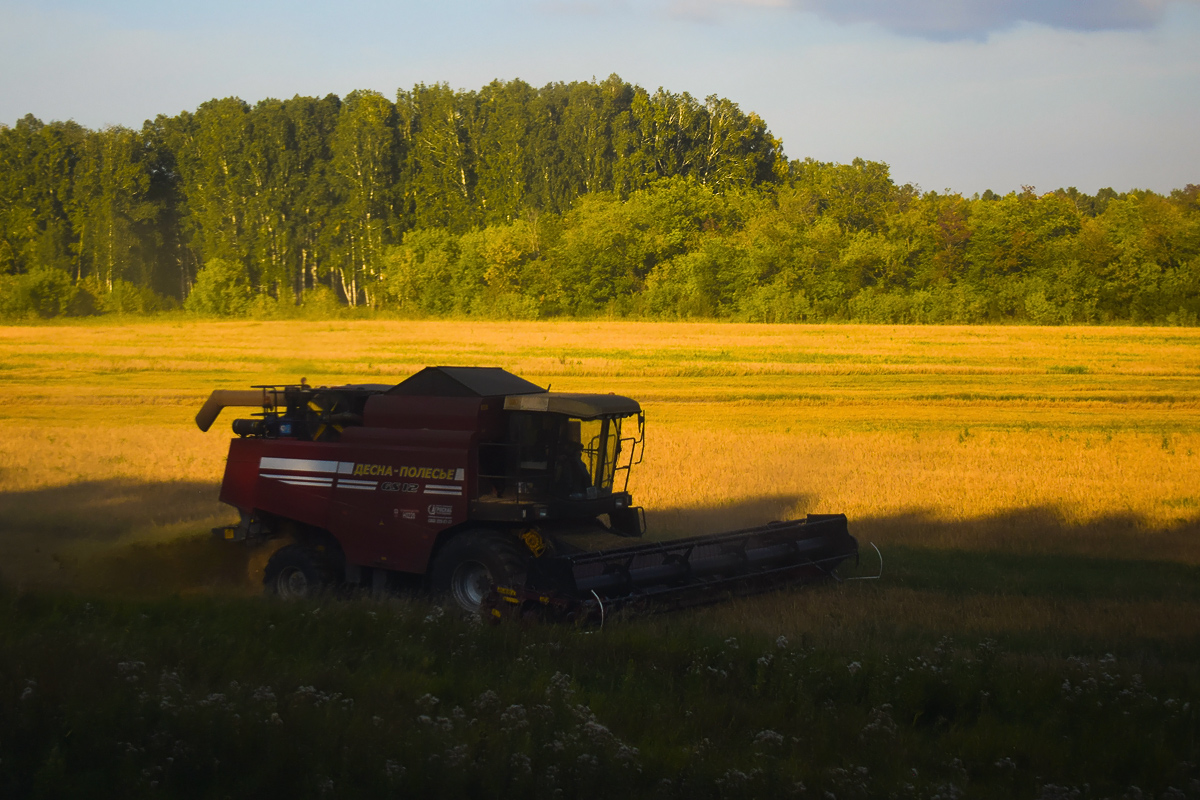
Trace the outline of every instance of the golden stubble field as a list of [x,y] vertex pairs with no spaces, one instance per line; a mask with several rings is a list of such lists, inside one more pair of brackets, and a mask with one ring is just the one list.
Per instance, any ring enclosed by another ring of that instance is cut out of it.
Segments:
[[[1190,329],[755,325],[603,322],[505,323],[457,322],[196,322],[180,320],[0,328],[0,569],[9,583],[32,586],[70,582],[89,558],[138,543],[193,539],[232,514],[215,501],[227,440],[227,419],[203,435],[191,420],[209,390],[269,383],[395,382],[428,364],[498,365],[556,390],[614,391],[640,399],[647,412],[647,455],[630,482],[636,499],[648,508],[652,536],[711,531],[811,512],[846,512],[858,538],[901,553],[950,552],[1002,556],[1200,564],[1200,331]],[[1154,608],[1151,601],[1118,604],[1097,617],[1105,598],[1059,600],[1048,610],[1021,596],[932,602],[920,590],[883,583],[854,585],[857,598],[847,607],[847,591],[807,593],[709,613],[733,626],[779,616],[951,620],[959,627],[1054,625],[1162,630],[1163,636],[1196,634],[1195,607]]]

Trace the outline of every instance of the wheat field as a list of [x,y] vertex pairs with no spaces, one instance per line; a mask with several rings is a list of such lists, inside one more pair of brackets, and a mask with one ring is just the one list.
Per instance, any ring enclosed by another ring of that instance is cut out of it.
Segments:
[[[18,795],[75,796],[102,785],[123,796],[332,795],[723,797],[1179,797],[1197,792],[1200,621],[1200,331],[1145,328],[778,326],[604,322],[204,322],[166,318],[0,328],[0,717],[0,781]],[[873,577],[883,557],[882,579],[809,586],[582,631],[569,626],[481,625],[455,617],[424,597],[319,599],[293,605],[262,600],[246,550],[210,539],[207,528],[234,518],[216,499],[230,429],[225,416],[205,435],[192,420],[210,390],[274,383],[396,382],[428,364],[500,365],[553,389],[627,394],[641,400],[648,416],[645,456],[629,483],[656,538],[726,529],[804,513],[845,512],[866,554],[844,577]]]
[[810,513],[846,513],[854,535],[887,551],[947,551],[1200,564],[1200,332],[1191,329],[758,325],[606,322],[500,323],[439,321],[267,322],[197,322],[182,320],[0,327],[0,546],[4,578],[19,584],[55,583],[97,553],[131,544],[192,538],[232,517],[215,499],[228,437],[227,419],[202,434],[191,420],[210,390],[268,383],[396,382],[428,364],[497,365],[556,390],[614,392],[640,399],[648,415],[645,461],[634,469],[629,488],[647,509],[651,537],[708,532]]

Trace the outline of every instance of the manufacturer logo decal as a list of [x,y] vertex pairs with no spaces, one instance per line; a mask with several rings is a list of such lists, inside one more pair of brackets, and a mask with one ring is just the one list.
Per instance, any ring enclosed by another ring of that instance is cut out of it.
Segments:
[[390,476],[394,475],[393,468],[389,465],[371,464],[355,464],[352,475]]
[[318,462],[328,464],[336,465],[336,471],[340,474],[351,474],[357,476],[369,476],[414,478],[432,480],[461,482],[465,480],[465,468],[442,468],[405,466],[395,467],[384,464],[374,464],[346,462]]

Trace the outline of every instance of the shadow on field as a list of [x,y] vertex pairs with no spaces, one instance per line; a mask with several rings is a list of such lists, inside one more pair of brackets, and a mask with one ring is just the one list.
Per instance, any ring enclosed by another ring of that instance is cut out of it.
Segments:
[[1200,565],[1200,516],[1178,517],[1169,528],[1133,513],[1110,514],[1083,522],[1073,521],[1063,509],[1051,506],[1033,506],[1006,510],[963,520],[943,519],[932,510],[916,510],[903,513],[851,519],[851,532],[863,542],[873,541],[880,545],[898,545],[952,551],[985,551],[1029,555],[1082,556],[1123,560],[1150,560]]
[[[858,538],[863,552],[862,573],[873,571],[876,563],[871,541],[882,549],[885,561],[884,584],[951,594],[1016,594],[1073,597],[1134,597],[1200,601],[1200,518],[1181,519],[1165,530],[1134,514],[1111,515],[1081,524],[1071,523],[1062,511],[1049,507],[1030,507],[964,520],[942,520],[931,510],[850,519],[850,532]],[[248,550],[210,538],[210,527],[233,519],[233,511],[218,503],[216,483],[184,482],[141,483],[111,479],[22,492],[0,492],[0,576],[12,586],[66,586],[99,591],[167,592],[247,589]],[[811,507],[812,498],[790,495],[770,495],[715,507],[649,509],[649,539],[722,532],[787,518],[789,509]]]
[[759,525],[789,517],[788,512],[790,508],[807,506],[812,500],[808,496],[779,494],[758,497],[719,506],[702,506],[675,508],[646,508],[647,537],[651,539],[669,538],[716,533]]
[[[1200,602],[1200,518],[1181,519],[1166,530],[1135,514],[1113,514],[1080,524],[1070,522],[1061,510],[1050,507],[1031,507],[963,520],[944,520],[929,510],[849,519],[849,530],[860,542],[861,565],[857,570],[844,568],[844,574],[874,574],[879,561],[870,543],[878,544],[884,558],[883,584],[952,595],[1010,595],[1119,600],[1132,599]],[[802,497],[770,496],[715,508],[670,509],[646,512],[653,539],[732,530],[780,519],[783,511],[808,505]]]
[[141,483],[114,479],[102,481],[91,481],[44,489],[16,492],[0,492],[0,537],[16,536],[35,537],[49,545],[80,539],[110,541],[128,534],[133,528],[141,526],[161,526],[191,519],[208,518],[216,510],[219,485],[215,483],[179,482]]
[[142,483],[115,479],[18,492],[0,492],[0,576],[12,585],[65,585],[96,588],[191,588],[216,582],[244,579],[245,552],[235,553],[243,566],[236,568],[228,550],[208,541],[209,527],[231,516],[217,501],[217,483],[184,482]]

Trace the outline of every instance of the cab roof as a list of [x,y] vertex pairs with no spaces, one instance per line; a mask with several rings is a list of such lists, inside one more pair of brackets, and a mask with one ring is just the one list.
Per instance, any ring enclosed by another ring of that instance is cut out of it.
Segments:
[[395,396],[504,398],[504,410],[556,413],[582,419],[595,419],[602,416],[627,416],[641,412],[640,405],[632,399],[614,394],[584,394],[551,392],[501,368],[493,367],[455,367],[440,366],[426,368],[388,390],[385,394]]
[[547,390],[535,384],[497,367],[460,367],[439,366],[427,367],[388,390],[386,394],[393,395],[447,397],[497,397],[514,395],[545,394]]
[[639,413],[641,409],[637,401],[627,397],[613,394],[590,394],[547,392],[540,395],[521,395],[505,397],[504,407],[505,411],[527,411],[564,414],[568,416],[585,420],[595,419],[604,416],[627,416]]

